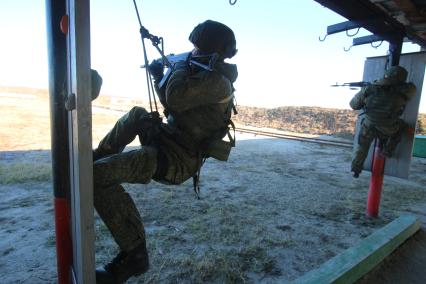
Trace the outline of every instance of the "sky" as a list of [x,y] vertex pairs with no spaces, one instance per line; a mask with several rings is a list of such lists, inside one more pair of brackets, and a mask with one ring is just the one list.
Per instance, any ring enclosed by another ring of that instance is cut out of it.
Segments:
[[[228,62],[238,65],[239,76],[235,84],[237,104],[264,107],[293,106],[313,106],[349,109],[348,102],[356,91],[345,88],[331,88],[331,84],[362,80],[363,67],[366,57],[386,55],[389,45],[385,42],[377,48],[367,45],[353,47],[347,52],[343,50],[351,46],[352,38],[343,33],[328,36],[324,42],[318,40],[326,34],[327,26],[347,20],[312,0],[270,0],[266,1],[238,0],[232,7],[227,0],[138,0],[137,3],[143,25],[153,34],[164,38],[165,54],[186,52],[192,49],[192,45],[188,40],[188,35],[197,24],[209,19],[226,23],[236,34],[238,54]],[[142,46],[139,31],[139,25],[132,0],[91,0],[91,66],[100,73],[104,81],[101,94],[105,95],[147,98],[145,71],[139,67],[144,64]],[[2,0],[0,4],[0,85],[47,88],[48,75],[46,37],[45,0]],[[158,58],[160,54],[145,40],[150,60]],[[403,52],[415,52],[421,50],[418,45],[404,43]],[[426,113],[426,98],[420,104],[420,112]],[[368,35],[368,31],[361,29],[357,36]]]

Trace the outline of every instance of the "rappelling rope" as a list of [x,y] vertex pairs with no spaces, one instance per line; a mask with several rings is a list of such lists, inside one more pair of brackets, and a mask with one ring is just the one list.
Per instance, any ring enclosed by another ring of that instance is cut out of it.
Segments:
[[[162,38],[159,38],[155,37],[156,41],[154,43],[153,36],[149,34],[148,30],[143,27],[137,5],[135,0],[133,0],[134,5],[138,20],[140,27],[140,31],[143,50],[144,56],[144,62],[146,67],[145,69],[148,93],[150,109],[151,112],[153,112],[153,103],[154,101],[155,111],[158,111],[158,109],[154,91],[154,85],[153,81],[151,77],[150,71],[148,67],[149,65],[144,38],[148,38],[152,41],[154,45],[159,43],[161,42],[162,44]],[[158,50],[158,46],[156,46],[157,48]]]

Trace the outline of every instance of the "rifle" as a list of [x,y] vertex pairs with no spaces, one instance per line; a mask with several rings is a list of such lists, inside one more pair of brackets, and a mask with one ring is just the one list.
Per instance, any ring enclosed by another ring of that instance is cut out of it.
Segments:
[[[177,63],[186,61],[190,65],[195,65],[205,70],[209,71],[213,71],[214,64],[215,64],[219,56],[217,53],[206,55],[192,55],[191,52],[186,52],[180,54],[174,55],[176,54],[170,54],[157,59],[153,60],[153,62],[158,62],[163,64],[163,66],[167,68],[167,70],[162,79],[158,84],[158,87],[161,88],[167,80],[170,75],[174,70]],[[208,65],[198,62],[199,59],[208,59],[209,61]],[[146,65],[142,65],[141,68],[146,68]]]
[[361,81],[359,82],[351,82],[340,84],[337,83],[333,85],[330,86],[333,87],[339,87],[346,86],[351,88],[352,89],[361,88],[367,86],[371,84],[370,82]]

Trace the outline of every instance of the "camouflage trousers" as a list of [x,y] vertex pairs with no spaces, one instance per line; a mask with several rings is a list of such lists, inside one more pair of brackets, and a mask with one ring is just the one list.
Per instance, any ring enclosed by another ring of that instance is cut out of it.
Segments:
[[140,134],[139,123],[141,118],[148,113],[144,108],[135,107],[128,113],[118,120],[114,127],[105,137],[100,143],[94,154],[103,157],[94,162],[93,172],[94,178],[94,206],[99,215],[108,228],[116,242],[122,251],[128,251],[142,244],[145,244],[145,230],[139,213],[131,197],[122,187],[121,183],[140,183],[144,184],[149,183],[156,172],[158,151],[155,147],[143,146],[139,149],[126,152],[122,152],[126,145],[133,141]]
[[383,154],[387,157],[391,157],[395,149],[399,143],[401,139],[402,133],[406,128],[407,126],[405,122],[401,120],[397,121],[392,127],[381,128],[374,125],[367,120],[363,120],[361,124],[361,128],[359,133],[358,140],[352,161],[351,166],[351,171],[355,173],[361,173],[364,163],[369,151],[370,146],[374,139],[378,139],[379,144]]

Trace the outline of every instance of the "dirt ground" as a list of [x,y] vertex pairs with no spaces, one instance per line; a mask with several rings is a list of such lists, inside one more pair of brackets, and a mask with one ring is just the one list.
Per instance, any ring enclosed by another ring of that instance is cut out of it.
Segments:
[[[130,279],[129,283],[286,283],[317,267],[327,260],[348,248],[402,214],[414,214],[424,222],[426,217],[426,159],[413,158],[409,181],[385,176],[380,216],[377,220],[366,218],[364,213],[370,175],[367,171],[358,179],[353,179],[349,171],[351,149],[294,141],[269,138],[237,133],[237,145],[227,163],[208,160],[201,173],[201,200],[195,199],[191,180],[179,186],[165,186],[154,182],[148,185],[125,185],[140,210],[146,229],[151,268],[144,276]],[[54,283],[56,279],[56,263],[49,142],[48,104],[34,99],[29,106],[22,102],[20,109],[28,110],[12,119],[10,109],[17,99],[0,97],[0,112],[6,116],[0,123],[0,242],[0,283]],[[96,216],[96,261],[99,266],[111,259],[118,251],[104,224]],[[102,136],[120,114],[94,111],[95,142]]]

